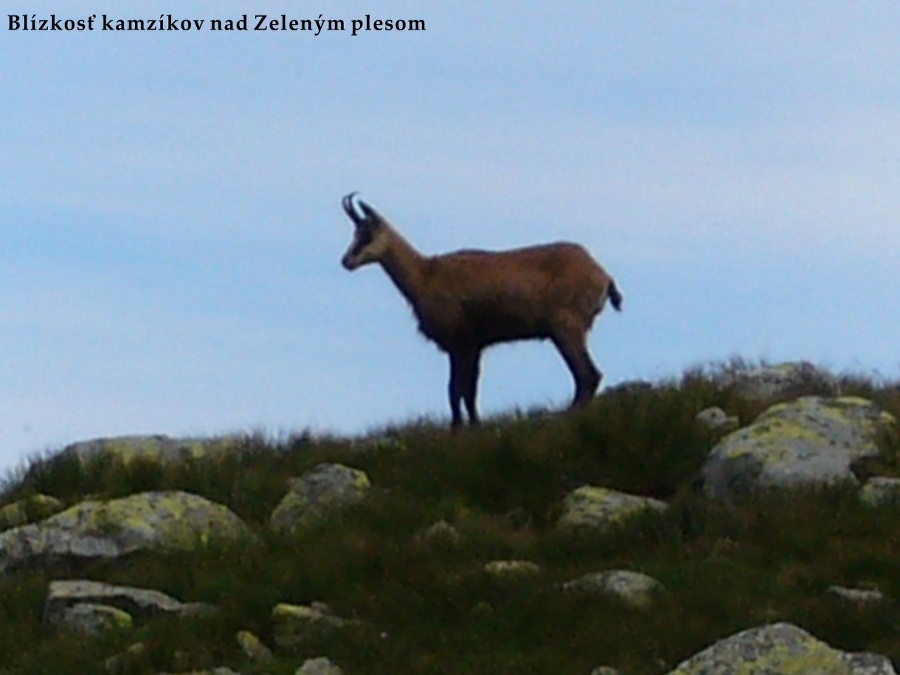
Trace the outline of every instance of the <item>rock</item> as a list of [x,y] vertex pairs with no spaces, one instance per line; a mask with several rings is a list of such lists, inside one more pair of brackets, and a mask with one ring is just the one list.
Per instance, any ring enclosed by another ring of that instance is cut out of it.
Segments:
[[185,492],[171,491],[143,493],[108,501],[85,501],[41,522],[12,529],[0,534],[0,572],[24,564],[49,564],[65,558],[115,558],[140,550],[184,551],[191,550],[212,540],[235,540],[250,536],[248,528],[234,513],[224,506]]
[[714,447],[702,469],[705,490],[708,496],[718,498],[744,495],[762,488],[819,486],[841,482],[857,482],[850,466],[855,460],[877,456],[880,452],[874,441],[879,432],[896,421],[868,400],[854,397],[829,398],[803,397],[790,402],[774,405],[761,414],[752,424],[727,435]]
[[669,507],[664,502],[650,498],[632,495],[601,487],[583,486],[570,493],[565,499],[564,510],[558,522],[558,526],[564,529],[588,528],[600,531],[608,530],[642,514],[655,512],[662,513]]
[[338,666],[334,664],[326,657],[320,657],[306,660],[296,672],[295,675],[343,675],[343,670]]
[[497,560],[486,563],[483,568],[486,573],[495,578],[502,580],[517,580],[537,576],[541,571],[541,566],[529,560]]
[[789,362],[776,365],[732,370],[719,377],[719,385],[723,388],[733,387],[744,397],[754,400],[766,401],[779,397],[795,397],[810,393],[814,390],[819,390],[830,395],[838,394],[838,380],[830,373],[808,362]]
[[60,500],[48,495],[37,494],[3,506],[0,510],[0,531],[20,526],[47,518],[63,510],[65,506]]
[[188,672],[170,673],[162,672],[157,675],[243,675],[239,672],[227,667],[217,667],[209,670],[193,670]]
[[430,545],[435,546],[457,547],[461,542],[462,538],[458,530],[452,525],[443,520],[433,524],[416,537],[418,540]]
[[611,386],[605,389],[605,394],[624,395],[642,395],[653,391],[655,387],[653,383],[647,380],[627,380]]
[[155,590],[114,585],[86,580],[59,580],[50,582],[47,596],[44,607],[44,620],[51,624],[59,623],[67,610],[80,605],[101,605],[115,608],[135,618],[147,618],[163,614],[173,614],[187,616],[194,616],[215,611],[211,605],[200,603],[183,603],[161,592]]
[[827,594],[845,606],[861,610],[874,608],[885,604],[886,598],[882,592],[876,589],[864,589],[850,588],[833,585],[826,590]]
[[496,615],[496,609],[493,604],[483,600],[477,602],[470,610],[469,615],[472,620],[478,621],[482,621],[490,619]]
[[601,595],[613,598],[623,605],[633,609],[648,609],[664,592],[664,588],[660,582],[648,575],[634,571],[621,569],[591,573],[562,584],[562,590]]
[[88,636],[96,636],[113,631],[131,630],[133,623],[132,615],[117,608],[106,605],[89,603],[80,603],[65,608],[59,615],[55,623],[58,626],[72,632]]
[[740,425],[738,416],[729,416],[721,407],[710,407],[699,412],[695,417],[696,421],[713,431],[723,431],[735,429]]
[[237,633],[236,638],[238,644],[245,655],[252,661],[259,663],[268,663],[274,660],[272,652],[259,638],[250,631],[242,630]]
[[243,443],[243,437],[199,438],[174,438],[164,435],[129,435],[80,441],[67,446],[59,453],[58,458],[75,457],[82,463],[104,456],[112,457],[127,465],[137,460],[142,460],[166,463],[209,457],[235,452]]
[[861,489],[859,495],[860,500],[866,505],[872,507],[891,504],[896,505],[900,505],[900,479],[889,477],[871,477],[866,482]]
[[105,659],[104,664],[105,671],[110,675],[127,675],[142,670],[146,670],[148,663],[148,652],[146,643],[138,642],[131,645],[123,652],[114,655]]
[[147,670],[149,663],[149,656],[147,647],[145,643],[139,642],[128,647],[125,651],[110,657],[104,661],[104,668],[109,675],[127,675],[131,673],[142,672]]
[[276,606],[272,612],[273,631],[275,644],[280,648],[294,649],[299,646],[312,636],[328,634],[345,626],[347,622],[333,613],[328,606],[322,603],[314,603],[310,605],[293,605],[284,603]]
[[299,478],[292,479],[289,483],[289,491],[271,514],[270,522],[273,529],[283,532],[289,532],[315,521],[335,509],[360,502],[367,494],[371,486],[367,475],[363,471],[339,464],[320,464]]
[[756,673],[760,675],[780,675],[784,673],[804,673],[819,675],[897,675],[887,657],[871,654],[853,654],[839,651],[820,641],[802,629],[787,623],[775,623],[743,631],[720,641],[680,664],[670,675],[743,675],[747,673]]

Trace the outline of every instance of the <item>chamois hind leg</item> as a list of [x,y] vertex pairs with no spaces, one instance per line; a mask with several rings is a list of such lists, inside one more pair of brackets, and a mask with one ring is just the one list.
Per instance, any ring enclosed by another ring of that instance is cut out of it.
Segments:
[[450,376],[448,391],[453,427],[459,427],[463,422],[461,406],[461,402],[465,403],[466,410],[470,424],[475,425],[479,423],[476,405],[477,382],[479,371],[479,352],[450,353]]
[[477,389],[480,367],[480,352],[476,352],[472,355],[465,358],[464,365],[464,375],[462,385],[462,394],[468,416],[470,425],[474,426],[479,424],[479,418],[476,405]]
[[575,323],[562,323],[555,328],[552,337],[554,343],[572,374],[575,384],[575,392],[571,408],[578,408],[583,407],[591,401],[595,394],[602,378],[602,374],[594,363],[587,349],[587,331]]

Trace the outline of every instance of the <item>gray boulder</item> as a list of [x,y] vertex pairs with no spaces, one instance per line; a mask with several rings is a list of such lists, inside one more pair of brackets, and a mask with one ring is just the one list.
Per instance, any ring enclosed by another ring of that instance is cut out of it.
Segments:
[[59,453],[59,457],[77,457],[82,463],[104,456],[113,458],[127,465],[137,460],[152,461],[163,463],[175,462],[185,460],[212,457],[236,451],[242,444],[242,437],[200,438],[174,438],[164,435],[129,435],[80,441],[67,446]]
[[272,612],[273,638],[277,647],[285,649],[297,648],[312,637],[319,637],[330,634],[334,631],[342,628],[349,623],[334,613],[325,603],[316,602],[309,605],[295,605],[284,603],[277,605]]
[[318,657],[313,659],[307,659],[296,672],[295,675],[343,675],[344,671],[340,667],[333,663],[326,657]]
[[888,600],[884,593],[877,589],[852,588],[835,585],[831,585],[826,591],[827,595],[846,608],[861,610],[872,609],[886,604]]
[[88,636],[98,636],[108,632],[131,630],[133,624],[133,618],[126,612],[112,606],[89,603],[80,603],[64,609],[54,623],[58,626],[70,632]]
[[738,416],[730,416],[720,407],[714,406],[701,411],[695,416],[696,421],[711,430],[716,431],[724,431],[731,430],[738,427],[740,423]]
[[874,441],[879,432],[896,421],[868,400],[855,397],[828,398],[803,397],[793,401],[772,406],[749,425],[725,436],[712,450],[702,469],[705,490],[708,495],[715,498],[740,496],[763,488],[819,486],[845,481],[857,482],[850,466],[855,460],[877,456],[880,452]]
[[417,535],[415,540],[419,543],[438,548],[442,547],[451,548],[455,548],[459,546],[463,540],[463,538],[458,529],[446,521],[442,520],[436,522]]
[[143,672],[149,669],[150,657],[146,643],[141,642],[137,642],[132,644],[122,652],[113,655],[104,660],[104,670],[110,675],[131,675],[138,672]]
[[0,533],[0,572],[24,564],[48,564],[68,558],[114,558],[142,550],[186,551],[191,550],[212,540],[235,540],[250,536],[247,526],[226,507],[193,494],[176,491],[142,493],[119,499],[83,502],[38,523],[23,526]]
[[621,525],[634,517],[648,513],[662,513],[668,508],[668,504],[655,499],[628,494],[602,487],[590,486],[583,486],[573,491],[566,497],[563,512],[558,521],[558,527],[565,530],[590,529],[600,531],[606,531]]
[[541,566],[529,560],[495,560],[487,563],[483,566],[483,570],[492,578],[498,581],[505,582],[519,581],[536,577],[542,572]]
[[193,670],[184,672],[174,673],[162,672],[157,675],[243,675],[239,672],[227,667],[215,667],[215,668],[204,670]]
[[659,581],[648,575],[632,570],[618,569],[587,574],[562,584],[562,589],[566,591],[609,597],[629,608],[642,610],[650,608],[654,603],[666,590]]
[[740,394],[749,399],[765,401],[778,397],[796,397],[817,389],[825,389],[825,393],[835,396],[838,392],[838,381],[832,374],[808,362],[788,362],[780,364],[729,370],[719,377],[719,385],[723,388],[734,387]]
[[249,660],[258,663],[269,663],[274,660],[274,656],[271,650],[252,632],[245,630],[241,630],[236,635],[236,640],[242,651]]
[[289,483],[289,490],[270,516],[271,528],[281,532],[289,532],[313,522],[336,509],[360,502],[368,493],[371,486],[367,475],[364,471],[339,464],[320,464],[299,478],[292,479]]
[[50,624],[56,624],[64,622],[66,615],[74,608],[82,606],[100,606],[114,608],[132,618],[143,619],[164,614],[191,616],[210,613],[215,610],[212,606],[201,603],[183,603],[157,590],[120,586],[87,580],[59,580],[50,582],[47,596],[44,607],[44,621]]
[[681,664],[668,675],[744,675],[750,673],[757,675],[782,675],[790,673],[802,673],[812,675],[897,675],[888,658],[879,655],[848,653],[834,649],[805,631],[789,623],[775,623],[743,631],[719,641]]
[[859,495],[860,500],[866,505],[872,507],[887,505],[900,505],[900,478],[886,477],[871,477],[866,482],[861,489]]

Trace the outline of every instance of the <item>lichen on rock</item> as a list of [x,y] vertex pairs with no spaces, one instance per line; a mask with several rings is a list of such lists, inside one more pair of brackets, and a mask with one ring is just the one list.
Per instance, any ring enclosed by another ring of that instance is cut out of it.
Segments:
[[183,603],[157,590],[115,585],[89,580],[74,579],[76,580],[57,580],[50,582],[44,608],[44,620],[51,624],[58,623],[65,612],[72,607],[85,604],[111,606],[121,610],[138,619],[162,615],[196,616],[211,613],[215,609],[210,605],[199,603]]
[[270,524],[276,531],[289,532],[315,521],[334,510],[363,501],[371,487],[369,479],[364,471],[340,464],[327,463],[318,465],[299,478],[290,479],[288,492],[270,515]]
[[791,673],[817,675],[897,675],[887,658],[871,654],[851,654],[834,649],[805,631],[789,623],[775,623],[742,631],[718,642],[683,662],[668,675],[747,675],[754,673],[761,675],[778,675]]
[[649,609],[663,593],[665,589],[659,581],[648,575],[637,571],[622,569],[614,569],[587,574],[562,584],[562,589],[566,591],[600,595],[612,598],[624,606],[634,609]]
[[318,657],[313,659],[307,659],[296,672],[295,675],[343,675],[344,671],[340,667],[333,663],[326,657]]
[[73,443],[63,448],[59,454],[61,458],[74,457],[83,463],[100,458],[110,458],[129,466],[136,461],[149,461],[163,463],[168,463],[192,459],[211,458],[235,452],[243,445],[243,438],[236,436],[225,436],[217,438],[175,438],[160,434],[133,435],[99,438]]
[[0,507],[0,532],[9,529],[45,519],[65,509],[63,502],[52,496],[41,494],[35,494],[28,497]]
[[765,401],[780,397],[787,397],[813,393],[838,394],[838,382],[833,374],[808,362],[799,361],[745,368],[729,369],[719,377],[719,385],[723,388],[733,388],[741,395],[751,400]]
[[130,630],[133,625],[133,620],[130,614],[118,608],[100,604],[88,603],[80,603],[66,608],[61,614],[56,622],[58,626],[72,632],[90,636],[97,636],[109,632]]
[[285,603],[278,604],[272,611],[273,637],[275,644],[281,648],[296,648],[313,636],[320,636],[329,634],[337,629],[343,628],[348,622],[333,613],[331,609],[323,603],[316,602],[309,605],[296,605]]
[[619,492],[608,488],[592,486],[583,486],[568,494],[565,500],[563,512],[558,522],[560,528],[568,530],[586,528],[600,531],[604,531],[620,525],[637,516],[648,513],[662,513],[669,507],[666,503],[655,499]]
[[713,449],[702,470],[706,494],[715,498],[740,496],[765,488],[813,487],[843,482],[857,483],[850,466],[855,460],[877,456],[880,452],[874,440],[880,431],[895,423],[894,418],[871,402],[857,397],[825,398],[810,396],[771,406],[751,424],[727,435]]
[[900,506],[900,478],[875,476],[868,479],[859,492],[859,498],[861,502],[867,506],[874,507],[886,505]]
[[0,534],[0,571],[26,563],[48,563],[67,558],[114,558],[141,550],[188,551],[217,540],[235,540],[251,536],[249,530],[240,518],[223,505],[212,502],[200,496],[178,491],[140,493],[122,498],[105,501],[91,500],[80,503],[41,522],[12,529]]

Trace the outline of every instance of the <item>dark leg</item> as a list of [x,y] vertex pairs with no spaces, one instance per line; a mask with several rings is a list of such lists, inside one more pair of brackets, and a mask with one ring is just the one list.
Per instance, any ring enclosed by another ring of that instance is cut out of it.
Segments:
[[448,387],[448,392],[452,418],[451,424],[454,428],[459,427],[462,423],[462,418],[460,404],[462,393],[460,360],[454,353],[449,354],[450,364],[450,377]]
[[464,402],[470,425],[477,425],[479,421],[476,405],[477,387],[480,353],[456,353],[450,354],[450,379],[448,389],[452,418],[452,427],[458,427],[463,423],[461,402]]
[[571,407],[576,408],[584,407],[591,401],[594,396],[602,378],[602,374],[594,364],[587,350],[586,343],[586,332],[576,327],[570,326],[564,326],[557,329],[553,337],[553,341],[571,372],[575,382],[575,393]]
[[466,375],[464,381],[463,396],[469,420],[470,425],[474,426],[479,424],[479,419],[476,406],[477,388],[480,367],[480,352],[476,352],[475,354],[465,359],[466,366],[464,370]]

